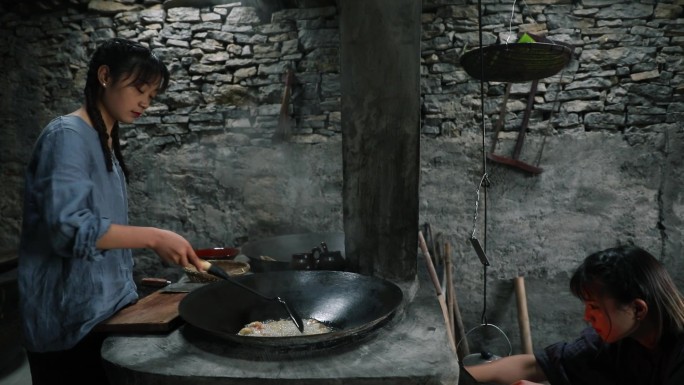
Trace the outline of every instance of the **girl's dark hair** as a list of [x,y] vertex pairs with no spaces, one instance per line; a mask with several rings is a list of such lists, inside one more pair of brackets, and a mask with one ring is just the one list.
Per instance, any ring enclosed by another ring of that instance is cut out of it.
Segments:
[[[112,156],[108,146],[108,134],[101,113],[98,108],[98,102],[104,90],[98,79],[98,69],[103,65],[108,67],[112,83],[115,84],[125,78],[131,79],[129,84],[137,86],[159,84],[158,92],[163,92],[167,87],[169,80],[169,72],[164,63],[147,48],[139,43],[119,38],[113,38],[100,45],[94,53],[90,61],[84,90],[86,110],[92,122],[93,126],[98,133],[108,172],[113,170]],[[122,156],[119,138],[119,123],[115,122],[111,132],[112,142],[114,153],[122,168],[127,180],[129,173]]]
[[658,335],[684,332],[684,299],[666,270],[656,258],[643,249],[633,246],[622,246],[615,248],[611,248],[589,255],[577,269],[570,280],[570,289],[574,295],[585,302],[591,294],[601,297],[608,296],[614,299],[621,305],[626,305],[637,299],[642,299],[647,303],[649,315],[653,315],[659,327]]

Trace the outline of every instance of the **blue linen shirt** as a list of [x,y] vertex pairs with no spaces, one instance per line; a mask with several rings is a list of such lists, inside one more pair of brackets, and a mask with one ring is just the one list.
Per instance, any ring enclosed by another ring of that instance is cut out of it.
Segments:
[[131,249],[100,250],[96,246],[97,240],[104,235],[112,224],[128,225],[127,191],[123,172],[115,157],[113,171],[107,170],[99,139],[95,130],[78,116],[62,116],[51,121],[44,129],[37,141],[26,172],[23,223],[19,252],[18,271],[19,300],[23,336],[26,349],[33,352],[59,351],[71,348],[98,324],[125,306],[137,300],[136,287],[132,277],[133,261]]

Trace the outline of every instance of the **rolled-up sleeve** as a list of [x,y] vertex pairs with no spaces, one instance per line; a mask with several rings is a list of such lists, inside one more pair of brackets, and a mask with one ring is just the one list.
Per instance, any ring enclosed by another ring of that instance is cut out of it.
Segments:
[[95,260],[103,258],[102,251],[95,246],[98,239],[104,235],[111,225],[111,220],[101,214],[93,202],[93,182],[87,166],[90,161],[88,155],[93,152],[84,147],[88,145],[83,137],[76,132],[68,129],[53,131],[46,136],[40,150],[38,165],[35,174],[36,189],[44,194],[41,201],[37,202],[46,221],[51,245],[54,252],[63,257],[71,257]]

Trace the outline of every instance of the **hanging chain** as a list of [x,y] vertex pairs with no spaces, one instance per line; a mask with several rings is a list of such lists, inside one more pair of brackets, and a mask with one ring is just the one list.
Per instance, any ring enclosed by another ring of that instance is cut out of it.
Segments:
[[[486,190],[490,185],[489,177],[485,169],[485,172],[482,177],[476,191],[476,197],[474,214],[473,219],[473,228],[471,234],[471,238],[476,238],[475,236],[477,229],[477,224],[479,208],[480,194],[481,187],[485,187],[485,193],[486,195]],[[486,197],[484,206],[486,211]]]

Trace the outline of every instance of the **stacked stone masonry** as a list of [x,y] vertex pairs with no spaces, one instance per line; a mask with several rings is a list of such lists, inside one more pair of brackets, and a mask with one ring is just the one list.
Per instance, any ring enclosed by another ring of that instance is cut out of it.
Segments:
[[[284,73],[288,67],[295,71],[296,83],[288,112],[295,122],[296,140],[315,143],[340,134],[339,37],[336,7],[286,9],[273,12],[267,20],[255,7],[242,7],[240,2],[199,8],[183,7],[166,9],[157,1],[80,1],[87,9],[74,8],[22,18],[12,13],[4,13],[1,32],[5,50],[17,44],[27,45],[30,50],[40,53],[38,67],[46,72],[45,101],[48,112],[60,112],[65,104],[73,104],[83,83],[87,57],[99,41],[116,36],[137,40],[150,47],[169,64],[173,81],[168,91],[128,135],[127,141],[146,140],[150,136],[157,145],[182,142],[187,135],[205,131],[230,131],[240,144],[267,144],[277,124],[284,86]],[[682,117],[683,49],[682,5],[674,2],[569,1],[524,1],[513,5],[506,1],[484,1],[482,16],[484,45],[513,40],[522,32],[532,32],[575,46],[572,63],[558,75],[540,81],[529,127],[531,132],[544,136],[556,130],[610,130],[657,129],[658,125],[677,122]],[[469,77],[458,62],[463,51],[479,46],[476,1],[424,1],[422,45],[422,132],[429,135],[457,136],[463,130],[479,130],[479,82]],[[506,107],[505,130],[515,131],[519,128],[530,83],[516,83]],[[486,83],[485,114],[489,125],[496,123],[505,84]],[[13,65],[11,53],[2,65]]]

